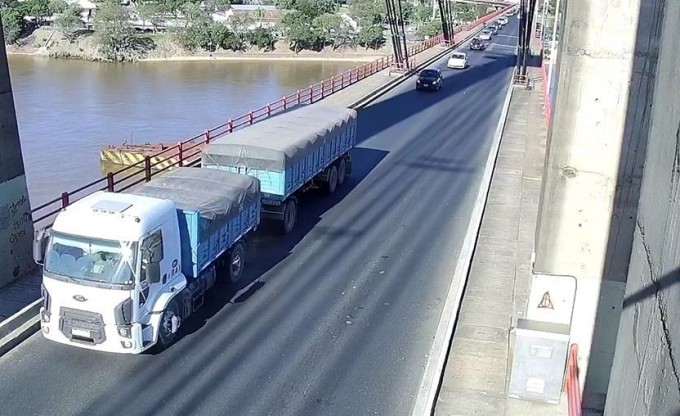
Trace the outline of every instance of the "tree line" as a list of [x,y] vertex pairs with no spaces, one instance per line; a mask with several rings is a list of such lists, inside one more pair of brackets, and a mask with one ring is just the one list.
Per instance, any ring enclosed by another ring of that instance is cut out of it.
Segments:
[[[378,49],[385,44],[387,10],[384,0],[352,0],[348,7],[341,8],[334,0],[272,0],[283,16],[275,26],[263,24],[264,10],[231,16],[228,24],[215,21],[211,16],[213,12],[227,10],[233,0],[192,0],[137,0],[129,6],[122,5],[119,0],[104,0],[96,3],[97,7],[91,27],[86,27],[81,17],[82,11],[78,3],[69,5],[63,0],[0,0],[0,9],[6,43],[13,43],[52,16],[56,16],[52,24],[57,27],[70,42],[75,42],[78,37],[93,30],[100,52],[108,59],[120,61],[154,47],[154,38],[137,32],[130,23],[132,18],[144,21],[158,31],[165,27],[164,22],[174,22],[166,30],[167,34],[184,49],[193,51],[200,50],[213,52],[218,49],[240,51],[253,47],[262,50],[271,50],[282,36],[293,51],[349,48],[360,47]],[[405,23],[419,27],[418,34],[422,36],[433,36],[441,31],[441,22],[437,19],[432,20],[433,10],[431,5],[402,2],[403,16]],[[474,9],[464,5],[458,14],[475,14]],[[34,16],[34,23],[26,21],[25,16]]]

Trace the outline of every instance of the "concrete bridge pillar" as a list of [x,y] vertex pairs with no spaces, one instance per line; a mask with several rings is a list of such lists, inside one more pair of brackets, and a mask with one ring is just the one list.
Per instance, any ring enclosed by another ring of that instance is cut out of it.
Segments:
[[580,380],[584,389],[584,408],[603,411],[610,377],[629,266],[647,143],[649,137],[650,109],[657,67],[661,0],[570,0],[566,2],[565,20],[560,35],[560,67],[553,123],[550,130],[535,246],[534,273],[575,276],[577,280],[577,292],[571,332],[572,341],[579,344]]
[[6,52],[4,45],[4,36],[0,26],[0,41],[2,45],[0,52],[0,287],[4,286],[35,267],[31,254],[34,229],[30,213],[30,205],[14,104]]

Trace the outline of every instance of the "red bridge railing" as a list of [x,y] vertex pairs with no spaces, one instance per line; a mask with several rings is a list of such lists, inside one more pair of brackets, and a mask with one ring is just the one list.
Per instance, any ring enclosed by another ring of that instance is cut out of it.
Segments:
[[569,416],[582,416],[582,405],[578,366],[578,345],[573,343],[570,347],[568,356],[565,383],[565,389],[567,394],[568,402]]
[[[123,168],[73,190],[66,192],[32,209],[33,222],[36,226],[49,227],[54,216],[62,209],[79,199],[91,193],[101,190],[116,192],[124,191],[140,183],[148,181],[154,176],[175,166],[193,166],[199,161],[202,147],[210,141],[255,123],[277,113],[300,104],[308,104],[316,102],[328,96],[392,66],[395,61],[394,56],[390,55],[346,71],[288,95],[226,122],[202,133],[178,142],[176,146],[170,146],[160,152],[146,156],[143,161]],[[445,40],[441,34],[411,46],[407,50],[410,57],[440,44]],[[459,33],[464,30],[470,30],[498,16],[508,10],[510,6],[482,17],[463,28],[459,26],[453,33]],[[164,159],[172,158],[176,160],[170,165]]]

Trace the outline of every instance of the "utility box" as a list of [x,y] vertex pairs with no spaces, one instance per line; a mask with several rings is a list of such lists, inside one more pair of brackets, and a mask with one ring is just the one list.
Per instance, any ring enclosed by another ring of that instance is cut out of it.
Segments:
[[508,386],[508,396],[513,398],[559,404],[561,395],[569,347],[569,340],[570,326],[565,324],[523,319],[519,319],[516,327],[512,331],[514,338],[514,351],[512,359],[510,382]]

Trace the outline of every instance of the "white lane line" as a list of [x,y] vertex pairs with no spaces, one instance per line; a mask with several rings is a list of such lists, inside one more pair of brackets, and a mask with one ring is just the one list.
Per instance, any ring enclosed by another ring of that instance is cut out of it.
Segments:
[[430,351],[414,408],[411,416],[429,416],[433,414],[438,389],[441,382],[447,355],[452,340],[453,332],[469,271],[478,235],[495,165],[506,120],[513,89],[513,83],[511,78],[499,121],[494,136],[490,153],[487,161],[478,193],[468,227],[447,295],[432,346]]

